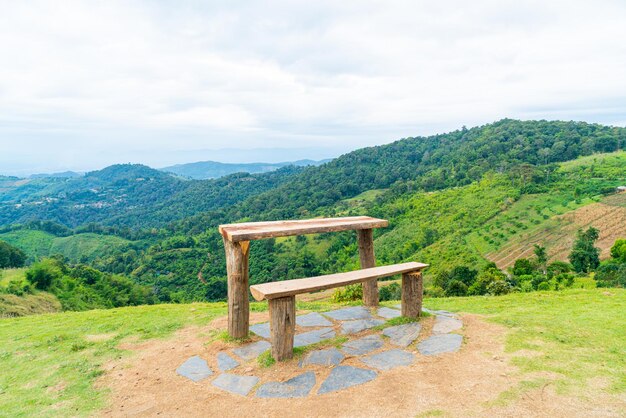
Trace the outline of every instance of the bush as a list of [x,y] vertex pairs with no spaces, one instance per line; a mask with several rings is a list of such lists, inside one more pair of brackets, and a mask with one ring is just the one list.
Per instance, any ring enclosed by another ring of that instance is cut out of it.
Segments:
[[26,273],[26,279],[38,289],[45,290],[51,286],[54,280],[59,279],[63,274],[63,269],[59,262],[55,259],[47,258],[33,265]]
[[487,285],[487,290],[488,294],[496,296],[510,293],[513,290],[509,283],[504,280],[495,280]]
[[538,284],[537,289],[539,291],[543,291],[550,290],[550,283],[549,283],[546,281],[545,281]]
[[626,263],[618,263],[613,261],[609,261],[601,264],[597,270],[595,275],[595,279],[597,282],[597,287],[617,287],[626,288]]
[[401,287],[399,283],[394,282],[386,286],[382,286],[379,290],[379,301],[400,300],[401,298]]
[[346,302],[360,300],[363,298],[363,292],[361,284],[355,284],[353,285],[349,285],[343,288],[336,289],[331,298],[332,302],[338,303],[342,302]]
[[466,284],[459,280],[452,280],[448,285],[445,290],[445,296],[464,296],[467,294],[468,288]]
[[424,295],[427,297],[438,298],[445,297],[445,293],[444,289],[438,286],[428,286],[430,287],[426,287],[424,291]]

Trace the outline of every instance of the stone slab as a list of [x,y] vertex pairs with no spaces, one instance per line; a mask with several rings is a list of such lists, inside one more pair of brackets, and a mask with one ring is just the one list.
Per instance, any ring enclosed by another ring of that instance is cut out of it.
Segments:
[[260,337],[269,339],[271,335],[269,322],[264,323],[256,324],[249,326],[249,330]]
[[342,346],[342,350],[345,354],[352,355],[361,355],[369,353],[376,350],[380,348],[384,345],[382,338],[378,335],[371,335],[363,338],[347,342]]
[[378,309],[377,314],[379,316],[388,319],[396,318],[401,316],[401,312],[399,310],[385,307],[382,307]]
[[410,365],[414,361],[414,356],[412,353],[398,349],[393,349],[361,358],[360,360],[368,366],[374,368],[385,371],[393,368]]
[[225,373],[220,375],[216,379],[215,378],[211,384],[223,390],[239,395],[246,396],[259,381],[259,378],[254,376],[243,376]]
[[223,372],[226,371],[230,370],[239,366],[239,362],[234,359],[226,353],[222,352],[220,352],[217,356],[218,369]]
[[296,324],[303,327],[332,326],[332,322],[327,319],[318,313],[316,312],[305,314],[305,315],[296,316]]
[[421,324],[416,322],[405,324],[396,326],[388,327],[383,330],[383,335],[389,337],[391,343],[398,346],[406,347],[415,341],[418,337],[421,330]]
[[461,320],[450,317],[438,315],[435,320],[435,323],[432,330],[433,334],[442,334],[451,332],[462,328],[463,324]]
[[326,312],[323,315],[331,318],[337,320],[345,321],[345,320],[368,319],[372,318],[370,311],[366,308],[362,306],[357,306],[353,307],[344,308],[332,311]]
[[256,392],[256,396],[262,398],[290,398],[303,397],[307,396],[313,387],[315,386],[316,380],[314,372],[310,371],[283,382],[269,382],[259,387]]
[[307,354],[305,358],[301,361],[300,366],[303,367],[309,365],[319,365],[326,366],[337,365],[341,363],[344,359],[344,355],[338,350],[334,348],[319,350],[312,351]]
[[271,344],[266,341],[258,341],[232,350],[234,354],[243,359],[248,360],[254,359],[264,352],[271,348]]
[[294,347],[300,347],[309,345],[314,344],[320,342],[325,339],[333,338],[336,334],[333,328],[322,328],[320,329],[311,331],[295,335],[294,340]]
[[360,319],[362,320],[347,321],[343,322],[341,328],[341,334],[352,334],[381,325],[382,325],[386,322],[382,320],[372,319]]
[[331,372],[325,381],[321,385],[318,391],[318,394],[330,393],[365,383],[376,378],[377,372],[370,370],[358,368],[350,366],[336,366]]
[[460,349],[463,339],[462,335],[456,334],[438,334],[440,335],[435,335],[423,341],[417,345],[419,352],[424,355],[436,355],[446,353],[455,352]]
[[209,367],[206,361],[198,356],[193,356],[186,361],[182,364],[176,369],[176,373],[189,379],[196,382],[200,381],[212,375],[213,371]]

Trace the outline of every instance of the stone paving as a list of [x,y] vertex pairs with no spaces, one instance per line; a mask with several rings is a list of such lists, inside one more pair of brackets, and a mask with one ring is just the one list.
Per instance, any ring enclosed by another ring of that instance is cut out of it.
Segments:
[[[261,382],[260,378],[250,375],[253,368],[246,365],[271,348],[269,323],[254,324],[249,329],[263,340],[219,352],[215,358],[219,375],[212,380],[211,385],[228,392],[243,396],[253,395],[260,398],[296,398],[339,391],[374,380],[380,374],[392,369],[409,366],[420,360],[420,356],[433,356],[456,352],[461,349],[463,337],[460,333],[463,326],[462,320],[452,312],[422,309],[435,317],[431,335],[419,337],[423,327],[418,321],[394,326],[385,321],[402,316],[398,305],[392,308],[384,307],[371,310],[362,306],[343,308],[319,314],[315,312],[295,317],[298,328],[314,328],[310,330],[301,329],[294,337],[294,347],[302,347],[319,343],[339,335],[348,336],[349,340],[335,348],[325,348],[307,352],[299,362],[300,373],[283,382]],[[206,360],[198,356],[191,356],[176,369],[176,373],[194,382],[200,382],[214,375]],[[347,358],[356,358],[359,367],[342,364]],[[320,367],[331,370],[322,374]]]

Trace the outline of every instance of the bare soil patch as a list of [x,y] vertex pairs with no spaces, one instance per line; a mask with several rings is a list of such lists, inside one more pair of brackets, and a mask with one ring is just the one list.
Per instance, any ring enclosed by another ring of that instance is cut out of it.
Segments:
[[[413,417],[423,414],[435,413],[450,416],[588,416],[592,415],[617,416],[621,406],[601,397],[581,399],[558,395],[550,385],[523,393],[507,403],[497,402],[502,392],[514,389],[523,377],[516,368],[510,364],[510,358],[521,353],[504,353],[505,328],[488,322],[475,315],[463,315],[465,343],[459,352],[432,357],[417,355],[413,365],[383,372],[373,381],[335,393],[316,395],[317,390],[330,369],[319,368],[317,385],[307,398],[289,399],[258,399],[252,396],[244,397],[231,394],[211,386],[212,377],[198,383],[194,383],[176,374],[175,369],[190,356],[199,355],[208,361],[213,370],[217,370],[214,354],[234,345],[219,341],[208,343],[210,335],[217,329],[223,329],[226,323],[225,318],[219,318],[206,327],[189,327],[179,331],[173,338],[135,343],[125,343],[123,347],[135,351],[134,355],[105,365],[106,372],[99,381],[99,386],[111,389],[111,406],[102,412],[102,416],[193,416],[248,417],[254,416],[283,417]],[[261,377],[263,382],[270,380],[281,381],[292,377],[300,371],[296,361],[261,369],[254,360],[241,366],[239,373],[249,374]],[[267,320],[267,313],[252,313],[251,323]],[[430,334],[432,318],[424,322],[421,339]],[[356,358],[346,359],[345,364],[364,366]]]

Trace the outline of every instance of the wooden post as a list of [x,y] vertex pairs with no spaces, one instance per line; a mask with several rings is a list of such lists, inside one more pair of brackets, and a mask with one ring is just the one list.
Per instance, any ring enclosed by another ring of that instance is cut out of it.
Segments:
[[[376,266],[374,253],[373,234],[372,229],[357,230],[358,244],[361,268],[370,268]],[[376,279],[363,282],[363,301],[365,306],[373,307],[378,306],[379,302],[378,288]]]
[[233,242],[224,238],[228,279],[227,287],[228,299],[228,331],[230,336],[234,338],[244,338],[248,336],[249,328],[249,297],[248,293],[249,255],[249,241]]
[[296,320],[295,307],[295,296],[288,296],[269,300],[269,305],[270,325],[272,353],[273,358],[277,361],[281,361],[289,359],[293,357],[293,349]]
[[418,272],[403,273],[402,278],[401,313],[404,317],[417,318],[421,315],[422,306],[423,286],[422,273],[418,271]]

